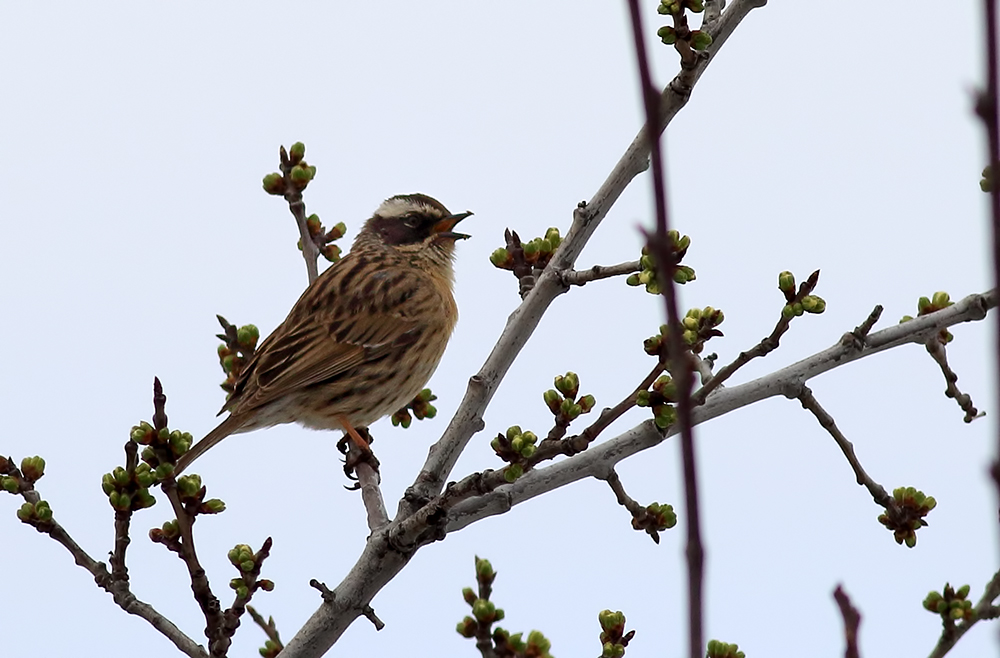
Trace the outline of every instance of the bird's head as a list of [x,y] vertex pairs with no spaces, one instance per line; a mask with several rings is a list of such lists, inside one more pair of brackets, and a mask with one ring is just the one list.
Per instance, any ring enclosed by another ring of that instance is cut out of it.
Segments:
[[436,261],[450,261],[454,253],[455,241],[471,237],[466,234],[455,232],[454,228],[459,222],[473,213],[469,212],[453,214],[442,204],[430,196],[416,193],[394,196],[383,202],[367,222],[358,237],[358,241],[375,241],[400,253],[421,257],[428,257]]

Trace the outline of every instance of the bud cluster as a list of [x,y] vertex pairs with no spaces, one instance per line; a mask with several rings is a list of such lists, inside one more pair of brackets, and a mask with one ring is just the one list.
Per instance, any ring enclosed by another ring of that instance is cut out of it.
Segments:
[[707,651],[706,658],[745,658],[745,653],[739,650],[737,644],[730,644],[716,640],[709,640],[707,647]]
[[784,271],[779,274],[778,288],[785,295],[786,303],[782,310],[782,317],[788,321],[805,313],[820,314],[824,312],[826,307],[825,300],[815,295],[806,295],[797,301],[796,281],[793,274],[788,271]]
[[543,393],[543,399],[549,409],[555,417],[557,425],[566,427],[582,414],[588,413],[594,408],[596,401],[593,395],[578,396],[579,390],[579,376],[573,372],[568,372],[564,375],[559,375],[554,378],[555,389],[549,389]]
[[[681,320],[682,336],[685,345],[692,353],[699,354],[703,351],[705,343],[713,337],[720,337],[724,335],[717,327],[725,320],[724,312],[708,305],[702,309],[695,308],[689,310]],[[659,356],[662,360],[667,358],[669,329],[669,325],[665,324],[660,326],[660,333],[644,340],[643,347],[645,352],[652,356]]]
[[[950,296],[947,292],[939,291],[934,293],[931,298],[921,297],[918,301],[918,317],[924,316],[946,308],[955,304],[950,300]],[[938,339],[941,344],[946,344],[952,341],[954,337],[947,329],[942,329],[938,335]],[[901,318],[900,323],[906,322],[914,319],[913,316],[906,315]]]
[[418,420],[431,419],[435,417],[437,412],[437,408],[430,403],[438,398],[429,388],[425,388],[405,407],[392,414],[391,419],[393,426],[401,426],[405,429],[411,425],[413,416]]
[[878,517],[878,521],[894,533],[894,538],[899,545],[905,543],[907,547],[912,548],[916,545],[916,530],[928,523],[922,519],[937,505],[935,499],[912,487],[900,487],[893,490],[893,498],[895,505],[895,511],[888,510]]
[[140,455],[142,461],[152,469],[152,483],[155,483],[173,474],[175,460],[188,451],[193,441],[192,434],[177,430],[171,431],[167,428],[163,428],[158,431],[145,421],[141,421],[138,425],[132,427],[130,434],[131,440],[138,444],[145,446]]
[[[346,224],[339,222],[327,232],[318,215],[314,213],[305,218],[310,237],[326,260],[332,263],[339,261],[342,255],[341,247],[332,243],[343,237],[347,230]],[[297,243],[297,248],[301,251],[302,247],[301,237]]]
[[505,434],[499,434],[491,441],[491,446],[499,457],[509,464],[504,470],[504,477],[507,482],[513,482],[523,475],[525,462],[530,459],[537,449],[536,445],[538,438],[534,432],[522,430],[520,426],[515,425],[508,428]]
[[969,585],[965,585],[956,590],[946,583],[943,592],[931,591],[923,601],[923,606],[926,610],[940,615],[945,622],[949,620],[953,622],[958,621],[970,622],[974,620],[976,615],[971,601],[967,599],[970,589]]
[[463,599],[472,609],[472,615],[464,618],[456,627],[456,631],[462,636],[470,639],[489,635],[493,642],[492,654],[500,658],[552,658],[550,653],[551,643],[540,631],[532,630],[524,640],[523,633],[513,634],[499,626],[491,631],[492,624],[503,619],[505,615],[503,609],[498,608],[489,599],[496,574],[488,560],[482,559],[477,556],[475,560],[478,590],[468,587],[462,590]]
[[[682,285],[696,279],[695,271],[690,267],[680,264],[692,242],[687,235],[682,236],[675,229],[668,232],[669,247],[674,265],[671,269],[671,276],[675,283]],[[626,280],[627,285],[635,287],[643,285],[649,294],[660,294],[662,287],[657,277],[657,264],[648,246],[644,246],[639,260],[640,272],[630,275]]]
[[661,375],[652,385],[651,390],[639,391],[636,395],[636,405],[642,407],[650,407],[654,416],[654,422],[661,430],[665,430],[676,421],[676,411],[672,403],[677,402],[677,391],[674,383],[669,375]]
[[221,367],[226,375],[226,380],[220,385],[227,393],[227,399],[235,390],[236,383],[244,367],[254,353],[260,334],[258,328],[252,324],[243,325],[237,329],[219,315],[218,318],[224,329],[225,333],[215,335],[221,340],[226,342],[218,346],[217,351]]
[[[520,243],[520,248],[523,253],[523,263],[534,269],[544,269],[562,241],[559,229],[551,226],[542,237],[537,237],[527,242]],[[517,250],[506,247],[501,247],[493,251],[489,259],[496,268],[514,271],[518,263]]]
[[228,552],[227,556],[230,562],[240,572],[240,576],[231,580],[229,584],[231,589],[235,591],[238,598],[246,602],[257,589],[272,591],[274,587],[274,582],[266,579],[257,579],[264,559],[268,555],[263,551],[255,554],[249,545],[239,544]]
[[281,150],[283,165],[283,170],[287,169],[287,177],[281,173],[272,173],[265,176],[262,182],[264,190],[269,194],[283,196],[286,192],[304,190],[316,174],[316,167],[309,165],[304,161],[305,145],[301,142],[295,142],[286,155],[283,146]]
[[120,466],[102,476],[102,489],[109,499],[109,503],[116,511],[127,512],[133,512],[153,506],[156,501],[148,489],[160,480],[156,472],[152,470],[149,463],[139,463],[132,473]]
[[23,522],[33,526],[40,530],[44,530],[48,528],[52,522],[53,514],[48,502],[44,500],[40,500],[35,503],[27,502],[23,503],[16,513],[18,518]]
[[621,611],[612,612],[606,609],[599,613],[598,619],[602,629],[600,636],[602,647],[601,658],[621,658],[625,653],[626,647],[635,635],[635,630],[625,632],[626,618]]
[[23,458],[20,465],[20,470],[16,469],[7,458],[0,457],[0,489],[12,494],[17,494],[33,489],[33,484],[44,475],[45,461],[41,456],[33,456]]
[[661,532],[674,527],[677,522],[677,517],[672,506],[668,504],[662,504],[654,502],[644,508],[645,514],[633,515],[632,525],[635,530],[640,530],[648,532],[653,531]]

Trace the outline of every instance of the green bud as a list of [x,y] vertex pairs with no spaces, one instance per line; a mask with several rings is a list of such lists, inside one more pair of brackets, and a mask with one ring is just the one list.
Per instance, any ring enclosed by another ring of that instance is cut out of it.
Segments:
[[293,164],[296,164],[304,158],[305,146],[302,142],[296,142],[289,148],[289,155]]
[[965,599],[968,595],[970,591],[970,585],[965,585],[960,587],[956,594],[959,599]]
[[779,274],[778,288],[785,293],[794,293],[795,289],[795,279],[793,274],[788,271],[784,271]]
[[594,396],[588,394],[580,398],[578,402],[582,413],[588,413],[592,410],[596,403]]
[[[657,30],[657,35],[665,45],[672,45],[676,43],[676,32],[672,26],[663,26]],[[661,5],[658,9],[659,13],[664,14],[668,12],[663,11],[665,5]]]
[[263,188],[268,194],[277,195],[284,195],[284,181],[282,175],[279,173],[272,173],[267,175],[263,179]]
[[649,406],[650,402],[650,395],[649,391],[638,391],[636,395],[636,402],[637,406],[641,407],[645,407]]
[[42,522],[49,522],[53,519],[53,514],[51,509],[46,501],[40,500],[35,506],[34,511],[37,519]]
[[14,478],[5,476],[0,478],[0,488],[1,488],[9,493],[14,494],[18,493],[19,489],[19,484]]
[[516,436],[511,442],[511,449],[515,452],[520,452],[524,446],[524,442],[522,436]]
[[293,167],[290,174],[290,177],[292,181],[297,187],[304,188],[312,179],[314,175],[311,167],[300,164]]
[[504,477],[506,482],[512,483],[523,475],[523,467],[519,464],[511,464],[504,469]]
[[507,429],[506,436],[507,440],[510,441],[515,437],[522,433],[521,427],[516,425],[515,426],[511,426]]
[[538,448],[532,444],[527,444],[519,451],[522,457],[526,459],[531,458]]
[[237,334],[237,341],[242,345],[251,347],[255,346],[260,335],[259,330],[254,324],[248,324],[239,328]]
[[626,280],[626,284],[630,286],[637,286],[642,285],[639,274],[634,273],[628,276]]
[[932,298],[932,304],[939,309],[941,309],[953,305],[947,292],[939,291],[940,292],[935,292]]
[[495,605],[490,601],[478,597],[472,605],[472,615],[480,622],[492,622],[495,611]]
[[543,399],[546,405],[553,414],[558,414],[563,397],[555,390],[549,389],[543,393]]
[[463,599],[470,605],[474,604],[477,598],[476,594],[472,588],[467,587],[462,590]]
[[21,462],[21,472],[25,480],[30,483],[39,480],[44,474],[45,460],[39,456],[25,457]]
[[220,499],[211,499],[203,503],[202,512],[210,514],[215,514],[223,512],[226,508],[224,501]]
[[559,229],[555,227],[551,227],[547,229],[544,238],[552,245],[553,249],[558,247],[561,243],[562,240]]
[[539,243],[534,240],[529,242],[522,245],[523,251],[526,258],[536,255],[539,250]]
[[918,312],[922,315],[926,313],[931,305],[930,299],[926,297],[920,297],[918,301]]
[[23,522],[27,522],[33,518],[35,509],[33,504],[29,502],[24,502],[21,506],[16,513],[18,518]]
[[707,49],[713,42],[711,35],[706,32],[699,30],[691,31],[691,46],[694,50],[701,51]]
[[267,592],[273,591],[274,587],[274,582],[268,579],[262,579],[257,581],[257,585],[263,590]]
[[491,253],[490,262],[495,266],[502,269],[508,269],[512,266],[513,260],[509,251],[504,248],[498,248]]
[[199,493],[202,487],[202,481],[200,476],[195,474],[181,476],[177,481],[177,488],[182,497],[185,496],[194,496]]
[[478,625],[472,617],[466,616],[463,621],[458,623],[456,630],[459,634],[466,638],[471,638],[475,637]]

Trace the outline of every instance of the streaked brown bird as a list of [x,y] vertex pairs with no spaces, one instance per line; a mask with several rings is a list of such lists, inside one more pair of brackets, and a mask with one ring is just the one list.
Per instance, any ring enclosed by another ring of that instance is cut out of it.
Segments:
[[440,202],[421,193],[387,198],[364,225],[348,254],[318,277],[299,298],[284,321],[266,338],[244,367],[222,411],[231,414],[178,460],[175,473],[179,473],[198,457],[231,434],[293,422],[315,429],[343,430],[359,441],[356,430],[404,407],[420,392],[438,366],[459,314],[453,293],[455,241],[470,237],[452,229],[472,212],[452,214]]

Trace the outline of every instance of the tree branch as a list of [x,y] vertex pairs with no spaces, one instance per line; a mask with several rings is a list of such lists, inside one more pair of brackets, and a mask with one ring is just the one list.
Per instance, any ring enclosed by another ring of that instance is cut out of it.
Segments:
[[[988,309],[995,308],[1000,300],[1000,293],[995,289],[983,294],[971,295],[945,309],[871,334],[864,345],[858,345],[852,333],[847,333],[836,345],[784,368],[746,383],[718,390],[705,404],[692,410],[693,423],[697,425],[762,400],[786,394],[816,376],[859,359],[909,343],[922,344],[930,336],[944,328],[964,322],[983,320]],[[614,466],[628,457],[659,444],[678,432],[674,425],[662,434],[650,419],[575,456],[542,468],[529,471],[512,484],[506,484],[484,494],[455,504],[448,512],[446,532],[454,532],[484,518],[503,513],[532,498],[587,477],[606,479]]]

